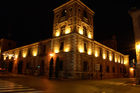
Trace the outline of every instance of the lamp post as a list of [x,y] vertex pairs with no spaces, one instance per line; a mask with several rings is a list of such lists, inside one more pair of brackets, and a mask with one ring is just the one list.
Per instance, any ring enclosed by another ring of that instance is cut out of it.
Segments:
[[136,84],[140,84],[140,42],[136,42],[136,56],[137,60],[136,69]]

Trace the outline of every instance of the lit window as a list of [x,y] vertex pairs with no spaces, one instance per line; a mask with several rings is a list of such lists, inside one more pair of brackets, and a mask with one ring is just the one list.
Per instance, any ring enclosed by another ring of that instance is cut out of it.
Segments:
[[55,34],[55,36],[58,36],[56,37],[60,36],[60,31],[57,30]]
[[65,31],[65,34],[69,34],[71,32],[71,28],[69,27],[67,27]]
[[83,35],[83,28],[81,27],[79,27],[79,34]]

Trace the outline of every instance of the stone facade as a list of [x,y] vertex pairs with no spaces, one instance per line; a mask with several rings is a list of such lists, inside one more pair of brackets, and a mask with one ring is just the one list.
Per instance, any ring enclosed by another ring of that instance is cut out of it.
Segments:
[[128,55],[124,55],[94,40],[93,22],[93,18],[94,12],[79,0],[72,0],[55,9],[54,10],[54,15],[53,34],[53,38],[51,39],[39,42],[29,45],[6,51],[3,53],[5,62],[8,64],[7,69],[11,72],[22,74],[44,75],[49,78],[59,78],[64,79],[62,78],[75,79],[101,79],[112,78],[123,77],[129,73],[129,57]]

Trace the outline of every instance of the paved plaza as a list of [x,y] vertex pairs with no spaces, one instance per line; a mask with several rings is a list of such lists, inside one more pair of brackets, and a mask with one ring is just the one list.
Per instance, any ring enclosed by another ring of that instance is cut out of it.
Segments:
[[112,79],[104,80],[49,80],[44,77],[27,76],[23,75],[9,74],[1,74],[0,77],[0,93],[139,93],[140,89],[140,87],[139,85],[135,85],[135,79],[131,78]]

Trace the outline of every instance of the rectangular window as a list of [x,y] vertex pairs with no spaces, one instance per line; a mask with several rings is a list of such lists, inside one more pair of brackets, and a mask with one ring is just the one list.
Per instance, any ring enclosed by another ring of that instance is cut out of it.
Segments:
[[110,73],[109,72],[109,66],[106,67],[106,72]]
[[87,52],[87,45],[88,44],[84,43],[84,51]]
[[107,58],[109,58],[109,51],[107,51]]
[[31,56],[31,49],[29,47],[28,52],[28,56]]
[[115,67],[112,68],[113,73],[115,73]]
[[100,56],[102,56],[102,49],[100,47]]
[[83,28],[83,32],[86,37],[87,35],[87,30],[85,26]]
[[60,45],[60,51],[63,51],[64,47],[64,42],[61,42]]

